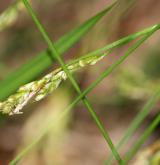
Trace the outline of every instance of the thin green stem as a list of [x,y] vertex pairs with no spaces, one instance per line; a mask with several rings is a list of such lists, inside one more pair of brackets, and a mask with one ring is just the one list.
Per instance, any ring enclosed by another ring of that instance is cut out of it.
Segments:
[[[75,89],[79,95],[82,93],[77,83],[68,70],[63,60],[60,56],[48,34],[47,33],[38,19],[32,8],[28,2],[27,0],[23,0],[24,4],[26,7],[28,11],[35,23],[37,27],[41,33],[44,39],[48,45],[53,57],[59,62],[62,68],[65,72],[70,80]],[[116,150],[108,133],[106,132],[104,127],[99,118],[96,114],[92,107],[91,106],[85,95],[82,99],[82,100],[84,104],[87,108],[92,117],[96,123],[99,129],[106,140],[115,158],[118,162],[119,163],[123,162],[122,161],[119,154]]]
[[160,122],[160,112],[158,115],[150,125],[144,132],[142,135],[133,146],[127,153],[124,159],[125,164],[126,164],[130,161],[140,148],[145,141],[146,141],[149,136],[154,130],[158,125]]

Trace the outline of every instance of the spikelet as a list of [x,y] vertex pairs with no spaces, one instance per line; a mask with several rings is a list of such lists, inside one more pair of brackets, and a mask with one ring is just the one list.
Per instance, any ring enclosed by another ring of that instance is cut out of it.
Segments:
[[[0,110],[2,113],[12,115],[17,114],[21,114],[23,113],[21,110],[30,100],[39,101],[41,100],[49,94],[59,86],[61,82],[67,79],[67,75],[66,74],[62,69],[63,68],[58,68],[45,76],[41,79],[37,81],[34,81],[25,85],[20,87],[17,92],[9,97],[8,98],[6,101],[2,102],[0,102]],[[95,56],[97,55],[82,58],[79,60],[75,60],[66,65],[68,70],[72,73],[88,65],[93,65],[95,64],[105,56],[105,54],[102,55],[98,56]]]

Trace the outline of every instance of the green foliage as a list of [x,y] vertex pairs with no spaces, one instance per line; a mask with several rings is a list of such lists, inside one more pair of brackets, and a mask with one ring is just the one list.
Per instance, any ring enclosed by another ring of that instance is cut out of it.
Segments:
[[[23,0],[25,6],[32,18],[37,27],[41,33],[44,39],[48,45],[48,50],[42,53],[25,65],[18,71],[10,75],[9,75],[7,79],[0,83],[0,87],[2,90],[0,95],[0,99],[4,99],[17,89],[21,85],[30,81],[34,79],[46,69],[53,63],[53,59],[56,59],[62,67],[58,69],[45,76],[41,79],[37,81],[32,82],[21,87],[16,94],[9,97],[7,101],[1,103],[0,106],[1,112],[13,114],[20,113],[20,111],[27,103],[33,96],[37,101],[43,98],[49,93],[56,89],[61,81],[67,79],[68,77],[79,96],[64,110],[62,114],[57,120],[61,120],[64,116],[68,114],[73,107],[81,100],[82,100],[87,109],[97,125],[102,134],[104,138],[107,142],[111,150],[113,155],[119,164],[127,164],[130,159],[134,156],[140,147],[160,122],[160,114],[155,119],[150,125],[144,132],[131,149],[126,153],[124,160],[122,160],[118,151],[129,139],[140,125],[160,98],[160,90],[158,89],[157,91],[145,105],[142,109],[129,127],[125,134],[116,147],[114,145],[110,137],[103,124],[93,109],[86,96],[90,91],[100,83],[103,79],[111,74],[113,70],[117,68],[121,63],[127,59],[130,54],[134,51],[155,32],[160,29],[160,24],[157,24],[144,30],[121,39],[115,42],[70,62],[71,63],[65,64],[61,56],[67,50],[74,44],[104,16],[117,3],[114,3],[107,8],[103,11],[99,13],[80,26],[63,37],[57,42],[54,44],[47,33],[31,7],[27,0]],[[105,70],[105,72],[101,74],[95,82],[90,85],[87,89],[82,92],[76,81],[71,73],[76,70],[85,66],[94,64],[101,59],[104,55],[108,55],[114,49],[127,43],[141,36],[141,38],[130,47],[115,63]],[[12,165],[16,164],[35,146],[46,134],[52,127],[47,127],[42,133],[39,137],[38,137],[19,154],[10,164]],[[106,164],[112,164],[112,156],[110,156]],[[54,58],[50,58],[51,55]]]

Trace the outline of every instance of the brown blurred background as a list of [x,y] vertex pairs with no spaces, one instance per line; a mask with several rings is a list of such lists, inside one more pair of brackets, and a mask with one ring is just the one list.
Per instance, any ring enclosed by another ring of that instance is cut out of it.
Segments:
[[[160,79],[160,33],[157,32],[139,48],[119,67],[107,78],[100,83],[88,96],[90,101],[106,127],[115,144],[120,140],[129,125],[143,105],[149,98],[158,86]],[[24,158],[19,164],[20,165],[96,165],[103,164],[110,152],[106,143],[94,122],[91,118],[83,104],[79,103],[63,121],[55,123],[56,125]],[[57,90],[51,95],[38,103],[33,103],[26,107],[23,115],[4,118],[3,115],[0,120],[0,164],[7,165],[11,159],[40,134],[41,130],[47,126],[48,122],[55,120],[57,115],[61,114],[64,108],[73,100],[76,95],[68,80]],[[104,18],[70,50],[64,56],[66,60],[74,58],[96,49],[123,37],[143,29],[160,22],[160,0],[120,0],[121,5]],[[0,79],[2,80],[9,74],[34,57],[41,51],[48,47],[24,8],[19,14],[16,20],[11,25],[0,32]],[[40,19],[48,32],[53,39],[55,41],[63,35],[82,23],[109,4],[110,0],[44,0],[46,1],[35,0],[32,4]],[[112,63],[128,48],[128,45],[118,49],[108,58],[91,67],[85,68],[75,75],[82,89],[84,89],[90,84]],[[158,112],[159,105],[156,105],[154,109],[140,127],[132,138],[122,150],[122,155],[124,154],[152,120]],[[158,127],[155,132],[150,137],[143,147],[145,148],[158,141],[160,134]],[[2,0],[0,3],[0,11],[1,13],[15,1],[11,0]],[[47,71],[44,74],[55,68],[55,65]]]

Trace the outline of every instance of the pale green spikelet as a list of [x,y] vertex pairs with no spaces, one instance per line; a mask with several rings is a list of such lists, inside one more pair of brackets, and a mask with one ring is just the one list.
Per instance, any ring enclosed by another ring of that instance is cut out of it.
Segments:
[[[0,110],[2,113],[11,115],[16,114],[20,114],[22,113],[21,110],[33,97],[34,101],[38,101],[44,98],[45,97],[58,87],[63,80],[64,82],[67,78],[67,77],[66,73],[61,69],[63,68],[58,68],[45,76],[41,79],[37,81],[34,81],[25,85],[20,87],[17,92],[9,97],[8,98],[6,101],[2,102],[0,102]],[[85,56],[79,59],[73,61],[66,65],[68,70],[72,73],[88,65],[93,65],[95,64],[105,56],[107,54],[102,54],[104,55],[97,55],[89,56]]]

